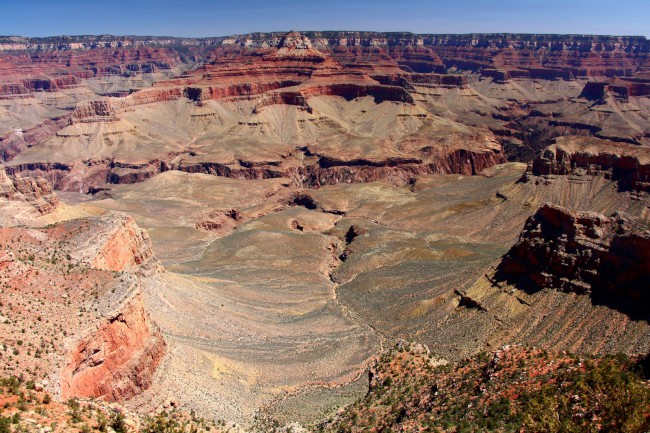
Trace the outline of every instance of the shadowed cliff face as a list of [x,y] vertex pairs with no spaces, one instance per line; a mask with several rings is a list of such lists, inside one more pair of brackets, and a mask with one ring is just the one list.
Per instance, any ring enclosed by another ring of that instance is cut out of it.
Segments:
[[620,215],[606,217],[598,213],[573,212],[560,207],[546,204],[529,218],[519,240],[504,257],[495,278],[509,281],[526,290],[552,289],[590,296],[595,304],[606,305],[624,312],[636,319],[650,319],[647,307],[650,301],[650,293],[647,289],[647,282],[650,277],[650,235],[646,222]]

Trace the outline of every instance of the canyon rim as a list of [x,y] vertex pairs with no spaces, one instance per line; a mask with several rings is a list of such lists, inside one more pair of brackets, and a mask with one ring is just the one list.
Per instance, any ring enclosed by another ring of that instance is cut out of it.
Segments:
[[[3,431],[293,431],[646,431],[650,423],[648,363],[650,344],[650,42],[646,37],[501,33],[419,34],[405,32],[283,31],[217,37],[109,36],[0,37],[0,364]],[[546,405],[560,421],[555,426],[540,408]],[[619,417],[614,400],[625,407]]]

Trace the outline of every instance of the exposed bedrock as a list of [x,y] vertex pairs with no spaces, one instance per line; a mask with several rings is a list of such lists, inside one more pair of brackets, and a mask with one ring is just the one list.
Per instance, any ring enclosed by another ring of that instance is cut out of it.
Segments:
[[[109,313],[92,330],[87,332],[71,349],[68,362],[61,371],[61,387],[62,397],[96,397],[111,401],[120,401],[135,396],[150,386],[152,377],[165,352],[166,344],[156,325],[150,320],[142,300],[139,288],[141,279],[161,269],[152,251],[150,238],[146,232],[138,227],[132,217],[120,214],[112,214],[88,221],[93,227],[91,232],[75,240],[76,248],[71,254],[73,258],[88,263],[91,268],[111,272],[120,272],[136,276],[131,294]],[[79,224],[72,220],[69,225]]]
[[302,108],[310,113],[312,112],[312,108],[308,105],[306,97],[300,91],[275,91],[264,95],[260,102],[256,106],[254,111],[257,113],[264,107],[274,105],[290,105]]
[[220,162],[183,160],[171,161],[179,155],[171,154],[164,158],[141,163],[126,163],[113,160],[105,160],[78,162],[72,164],[50,163],[33,163],[10,165],[5,169],[12,175],[26,174],[41,176],[49,180],[57,190],[88,192],[103,188],[108,184],[129,184],[141,182],[165,171],[177,170],[189,173],[200,173],[239,179],[262,179],[281,178],[294,179],[298,176],[306,187],[317,187],[342,183],[360,183],[386,179],[396,185],[405,185],[415,176],[427,174],[452,174],[475,175],[489,167],[506,162],[506,157],[500,146],[493,140],[476,141],[474,136],[470,145],[457,148],[438,149],[432,146],[426,146],[415,156],[390,157],[383,159],[347,158],[323,155],[317,157],[311,162],[298,167],[277,161],[259,162],[240,161]]
[[450,88],[465,88],[470,87],[466,76],[457,74],[449,75],[451,74],[413,74],[408,77],[412,83],[419,86]]
[[139,228],[132,217],[124,215],[114,215],[103,220],[104,224],[90,238],[85,249],[80,249],[80,254],[86,254],[92,258],[90,266],[99,269],[118,272],[123,271],[154,271],[159,269],[158,262],[153,254],[151,241],[147,232]]
[[[502,82],[514,79],[568,80],[578,77],[630,77],[648,64],[650,44],[644,37],[626,37],[575,35],[470,34],[466,35],[418,35],[406,33],[340,32],[260,33],[227,37],[204,38],[200,40],[187,38],[163,38],[147,40],[142,38],[101,36],[101,41],[92,36],[71,37],[64,41],[46,38],[28,38],[19,43],[12,41],[0,41],[0,50],[8,53],[0,89],[0,96],[9,97],[23,96],[38,92],[51,92],[79,85],[87,78],[113,76],[129,76],[171,70],[177,66],[192,65],[204,57],[213,62],[227,64],[238,57],[257,53],[255,62],[313,68],[325,65],[331,67],[330,58],[345,66],[363,67],[374,61],[380,68],[390,64],[392,69],[416,74],[445,73],[450,69],[473,71]],[[647,92],[647,85],[632,84],[630,94]]]
[[77,106],[72,116],[72,121],[92,121],[98,118],[102,120],[110,120],[115,117],[115,110],[110,101],[106,100],[96,100],[85,102]]
[[26,148],[40,143],[53,135],[62,128],[69,124],[70,120],[70,115],[66,115],[55,119],[46,119],[35,126],[28,129],[23,130],[21,134],[10,133],[0,138],[0,161],[9,161]]
[[17,177],[36,176],[40,176],[48,180],[55,190],[66,191],[77,191],[86,192],[94,186],[105,184],[110,171],[110,161],[88,161],[86,162],[79,161],[72,163],[42,162],[11,165],[4,168],[9,175]]
[[[212,99],[222,99],[229,98],[248,97],[258,95],[278,89],[295,85],[300,84],[300,81],[294,80],[286,80],[274,81],[270,81],[261,83],[241,83],[226,85],[216,85],[188,86],[183,89],[183,95],[190,100],[197,102]],[[155,90],[148,90],[139,93],[144,94],[155,92]]]
[[586,83],[580,95],[580,96],[590,100],[602,101],[608,96],[612,96],[622,101],[628,101],[630,97],[638,97],[650,95],[650,79],[646,78],[640,78],[635,80],[617,79],[613,79],[606,81],[596,81]]
[[38,92],[52,92],[63,89],[76,86],[80,84],[80,80],[77,76],[71,75],[52,78],[28,78],[15,83],[10,83],[0,84],[0,97],[26,96],[31,93]]
[[266,106],[273,105],[291,105],[301,107],[312,113],[312,109],[308,104],[307,100],[312,97],[319,96],[339,96],[349,100],[367,96],[373,97],[377,103],[388,101],[414,103],[413,97],[402,87],[393,85],[362,85],[351,83],[338,83],[340,84],[322,85],[307,87],[301,87],[297,89],[271,92],[265,95],[256,107],[256,111]]
[[583,174],[594,175],[602,175],[618,182],[620,190],[650,191],[650,152],[647,148],[621,143],[585,137],[563,137],[558,139],[556,143],[546,148],[538,158],[533,161],[531,171],[534,176]]
[[575,212],[547,203],[528,219],[518,241],[504,257],[498,269],[496,278],[510,282],[525,290],[532,291],[551,289],[591,296],[594,303],[606,305],[624,312],[633,317],[649,320],[650,293],[647,282],[650,278],[650,233],[646,222],[619,214],[609,217],[593,212]]
[[341,96],[348,100],[366,96],[370,96],[374,97],[376,102],[391,101],[413,103],[413,98],[403,87],[384,85],[362,85],[350,83],[339,83],[341,84],[323,85],[312,86],[304,89],[301,93],[308,98],[314,96]]
[[[121,214],[107,212],[100,217],[95,216],[69,219],[37,229],[18,226],[2,229],[3,248],[0,269],[5,286],[1,294],[3,306],[10,302],[21,307],[22,314],[12,314],[11,324],[6,322],[1,332],[3,341],[11,341],[13,335],[19,335],[25,346],[36,347],[47,333],[57,332],[64,339],[60,344],[52,345],[47,354],[32,356],[28,350],[16,364],[13,374],[52,379],[50,392],[61,393],[60,397],[96,397],[111,401],[126,400],[150,386],[152,376],[165,352],[165,343],[161,334],[149,319],[141,295],[149,279],[159,277],[150,274],[159,268],[146,233],[139,229],[132,218]],[[29,191],[48,191],[47,187],[31,188],[39,183],[26,182]],[[12,212],[14,207],[0,205],[3,214]],[[31,304],[39,305],[38,309],[25,308]]]
[[238,224],[244,220],[240,213],[237,209],[213,209],[204,214],[200,220],[195,225],[196,228],[201,230],[213,232],[219,235],[224,235],[232,231]]
[[303,175],[308,186],[316,187],[344,183],[360,183],[386,179],[396,185],[406,185],[414,177],[427,174],[455,174],[474,175],[489,167],[506,161],[503,152],[490,150],[481,150],[457,149],[446,154],[442,154],[435,158],[429,158],[425,160],[417,158],[391,158],[381,161],[373,161],[360,159],[350,160],[341,160],[331,157],[321,157],[318,165],[305,167]]
[[122,401],[138,394],[150,386],[152,377],[165,352],[166,345],[162,336],[158,330],[151,322],[144,308],[141,297],[137,294],[126,302],[115,315],[104,320],[97,329],[81,340],[71,353],[69,362],[61,371],[61,390],[63,398],[78,397],[86,397],[101,398],[108,401]]
[[[576,76],[603,76],[626,75],[633,73],[635,67],[648,61],[649,41],[643,37],[623,37],[580,35],[563,36],[559,35],[478,34],[456,35],[418,35],[407,33],[336,32],[303,32],[311,40],[315,49],[330,53],[334,58],[344,60],[356,57],[364,57],[381,54],[396,58],[402,66],[416,72],[437,72],[436,67],[477,70],[488,67],[506,72],[514,77],[550,79],[566,79]],[[281,45],[285,33],[257,33],[229,38],[220,43],[224,47],[277,47]]]
[[38,92],[53,92],[80,85],[84,79],[95,77],[118,76],[128,76],[145,73],[154,73],[161,70],[168,70],[182,62],[178,54],[172,49],[151,47],[128,47],[121,43],[115,43],[114,49],[103,43],[72,42],[68,44],[57,42],[51,44],[33,43],[8,45],[0,43],[0,51],[11,51],[10,60],[13,67],[3,71],[3,81],[0,85],[0,97],[22,97]]
[[13,178],[7,175],[4,170],[0,170],[0,197],[12,201],[26,202],[36,209],[39,214],[48,214],[55,210],[59,204],[59,199],[49,182],[45,179],[41,177]]

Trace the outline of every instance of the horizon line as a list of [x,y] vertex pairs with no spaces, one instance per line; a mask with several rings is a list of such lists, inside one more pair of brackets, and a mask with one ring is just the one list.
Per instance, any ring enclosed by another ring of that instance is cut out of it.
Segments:
[[19,35],[0,35],[0,38],[14,38],[41,39],[61,37],[77,38],[80,37],[110,37],[163,38],[186,39],[213,39],[243,36],[269,34],[277,34],[294,32],[301,33],[364,33],[387,34],[409,34],[415,36],[448,36],[496,35],[539,36],[587,36],[610,37],[641,38],[649,39],[650,35],[585,33],[566,33],[522,32],[484,32],[432,33],[418,33],[411,31],[388,31],[366,30],[295,30],[254,31],[250,32],[205,36],[176,36],[168,34],[125,34],[109,33],[87,34],[53,34],[41,36]]

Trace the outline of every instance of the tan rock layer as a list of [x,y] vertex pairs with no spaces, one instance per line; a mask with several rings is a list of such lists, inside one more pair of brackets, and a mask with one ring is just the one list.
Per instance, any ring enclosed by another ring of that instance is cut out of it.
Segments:
[[12,201],[21,201],[26,202],[33,206],[40,214],[48,214],[55,210],[59,204],[59,198],[53,190],[51,185],[47,180],[42,177],[13,178],[8,176],[3,169],[0,173],[0,196]]

